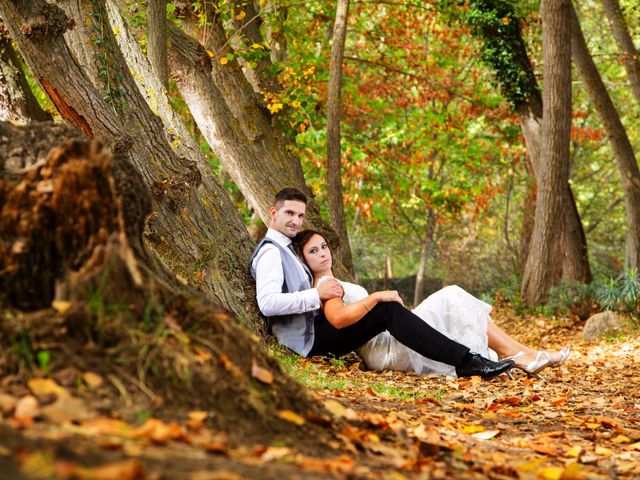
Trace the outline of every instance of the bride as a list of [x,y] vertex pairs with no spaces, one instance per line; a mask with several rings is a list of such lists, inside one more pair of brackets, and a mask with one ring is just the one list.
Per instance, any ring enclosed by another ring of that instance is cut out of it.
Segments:
[[[511,358],[515,361],[514,368],[519,368],[529,375],[536,375],[546,367],[558,367],[566,361],[570,353],[569,346],[553,354],[543,350],[537,351],[518,342],[493,323],[489,315],[492,307],[457,286],[448,286],[431,295],[412,311],[430,325],[452,339],[468,347],[473,352],[493,360]],[[455,367],[426,358],[398,342],[387,332],[382,332],[357,350],[369,369],[380,370],[388,369],[414,372],[420,374],[432,373],[455,376]],[[306,230],[298,234],[293,240],[294,248],[314,275],[314,286],[319,285],[324,279],[333,278],[331,252],[325,239],[318,231]],[[403,303],[396,291],[382,291],[369,294],[362,286],[338,280],[343,288],[343,307],[360,301],[368,311],[381,301],[395,301]],[[330,314],[323,305],[327,319]]]

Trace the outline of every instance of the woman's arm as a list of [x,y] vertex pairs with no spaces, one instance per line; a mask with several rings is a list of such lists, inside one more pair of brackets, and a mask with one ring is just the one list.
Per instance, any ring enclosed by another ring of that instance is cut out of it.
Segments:
[[360,320],[380,302],[394,301],[403,304],[402,300],[396,291],[378,291],[359,301],[349,304],[344,304],[341,298],[335,298],[325,301],[323,305],[323,309],[326,319],[336,328],[340,329],[352,325]]

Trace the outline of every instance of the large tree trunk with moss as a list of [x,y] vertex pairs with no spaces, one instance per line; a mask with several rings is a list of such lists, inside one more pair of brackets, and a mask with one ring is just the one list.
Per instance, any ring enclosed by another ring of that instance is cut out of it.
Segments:
[[[530,161],[526,168],[537,183],[539,173],[543,167],[541,163],[541,130],[543,109],[542,98],[528,53],[514,6],[508,2],[492,0],[474,0],[472,4],[473,8],[469,21],[474,31],[484,42],[483,58],[494,70],[503,92],[518,114]],[[564,211],[566,215],[561,237],[562,251],[562,277],[569,280],[581,282],[590,282],[591,276],[586,239],[584,230],[570,185],[567,183],[559,193],[565,206]],[[531,240],[532,229],[523,228],[521,239],[522,259],[526,260]],[[525,216],[535,207],[536,197],[528,196],[523,208]]]
[[640,55],[629,32],[625,19],[618,0],[601,0],[605,13],[610,24],[617,44],[621,52],[621,60],[626,70],[631,89],[638,103],[640,104]]
[[312,431],[318,442],[327,440],[328,431],[308,422],[303,430],[278,417],[277,411],[289,410],[317,420],[322,413],[317,403],[308,397],[301,386],[286,376],[253,335],[237,325],[220,305],[207,300],[200,292],[185,286],[160,265],[153,263],[142,242],[145,217],[152,213],[152,195],[141,176],[122,154],[114,157],[97,142],[88,142],[80,133],[64,125],[37,123],[31,127],[16,127],[0,121],[0,308],[11,308],[15,315],[0,315],[0,376],[19,381],[33,372],[20,370],[20,355],[13,346],[19,341],[34,352],[54,346],[58,349],[49,366],[52,375],[72,365],[81,372],[100,364],[102,372],[114,384],[101,387],[112,397],[123,391],[142,393],[148,404],[136,403],[136,409],[157,409],[162,402],[179,405],[186,410],[203,410],[209,412],[211,426],[240,441],[258,438],[270,443],[274,434],[298,443]]
[[342,67],[346,37],[349,7],[349,0],[339,0],[336,9],[336,15],[333,33],[329,79],[327,109],[327,195],[331,224],[336,231],[340,241],[340,252],[346,268],[353,272],[353,264],[347,229],[345,220],[342,187],[342,164],[340,123],[341,119],[341,101]]
[[[328,238],[338,244],[335,233],[321,218],[319,208],[305,182],[300,161],[288,152],[281,134],[269,124],[264,112],[251,100],[244,77],[240,76],[239,67],[231,61],[224,65],[211,59],[204,47],[175,26],[170,26],[169,36],[172,47],[169,52],[169,70],[202,133],[227,172],[265,223],[269,223],[269,212],[275,193],[287,186],[295,187],[309,194],[306,221],[308,226],[328,232]],[[342,268],[339,255],[336,259],[336,266],[341,275],[351,276]],[[242,112],[238,112],[238,105],[246,105]]]
[[591,101],[599,115],[601,121],[605,128],[615,155],[620,173],[625,197],[627,224],[626,249],[630,267],[640,271],[640,172],[634,151],[624,126],[587,47],[576,12],[572,6],[571,13],[571,34],[572,56],[575,64],[584,82],[585,87]]
[[551,287],[558,283],[562,273],[559,260],[562,254],[557,241],[562,231],[566,205],[562,200],[561,192],[567,183],[569,174],[569,155],[571,116],[571,58],[570,35],[570,0],[543,0],[541,7],[543,34],[544,77],[541,158],[542,170],[538,174],[538,191],[534,231],[522,282],[521,293],[529,304],[536,305],[545,301]]
[[[116,86],[123,92],[111,97],[112,105],[107,104],[70,53],[62,35],[70,25],[68,17],[58,7],[40,2],[12,2],[8,0],[0,0],[0,15],[26,62],[63,117],[91,138],[101,138],[116,152],[126,155],[151,191],[153,212],[149,219],[145,236],[148,243],[175,275],[179,275],[184,281],[201,287],[211,298],[228,307],[245,325],[254,325],[257,317],[255,305],[243,299],[253,297],[253,283],[246,271],[246,261],[250,253],[252,243],[241,220],[221,186],[192,159],[178,156],[165,139],[163,124],[139,95],[109,29],[105,29],[101,40],[110,46],[112,54],[110,59],[122,75],[122,81]],[[97,2],[101,12],[104,7]]]
[[38,121],[50,120],[51,116],[40,107],[28,84],[26,77],[23,71],[18,58],[9,40],[0,36],[0,120],[3,121],[9,120],[27,123],[33,120]]

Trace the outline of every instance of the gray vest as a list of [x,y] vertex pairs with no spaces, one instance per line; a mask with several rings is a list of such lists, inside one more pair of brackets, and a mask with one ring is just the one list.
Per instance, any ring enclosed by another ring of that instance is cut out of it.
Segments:
[[[313,311],[305,313],[266,317],[272,332],[278,339],[280,343],[306,358],[313,345],[314,341],[314,318],[318,312]],[[299,267],[300,261],[291,257],[287,249],[278,243],[268,238],[264,238],[256,247],[249,262],[249,267],[252,277],[256,280],[256,273],[253,267],[253,261],[259,251],[265,243],[271,243],[279,249],[281,257],[284,276],[284,282],[282,288],[282,293],[298,292],[312,287],[309,276],[302,274]]]

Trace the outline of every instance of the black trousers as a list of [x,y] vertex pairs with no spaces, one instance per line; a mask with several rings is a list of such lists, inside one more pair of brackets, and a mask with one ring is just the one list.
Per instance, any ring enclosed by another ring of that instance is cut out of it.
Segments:
[[342,329],[338,329],[331,325],[322,314],[315,318],[315,332],[314,344],[308,356],[333,354],[339,356],[350,352],[360,347],[381,332],[388,330],[392,336],[404,345],[428,358],[455,366],[461,365],[465,356],[469,352],[469,348],[450,339],[426,323],[420,318],[397,302],[379,302],[371,311],[356,323]]

